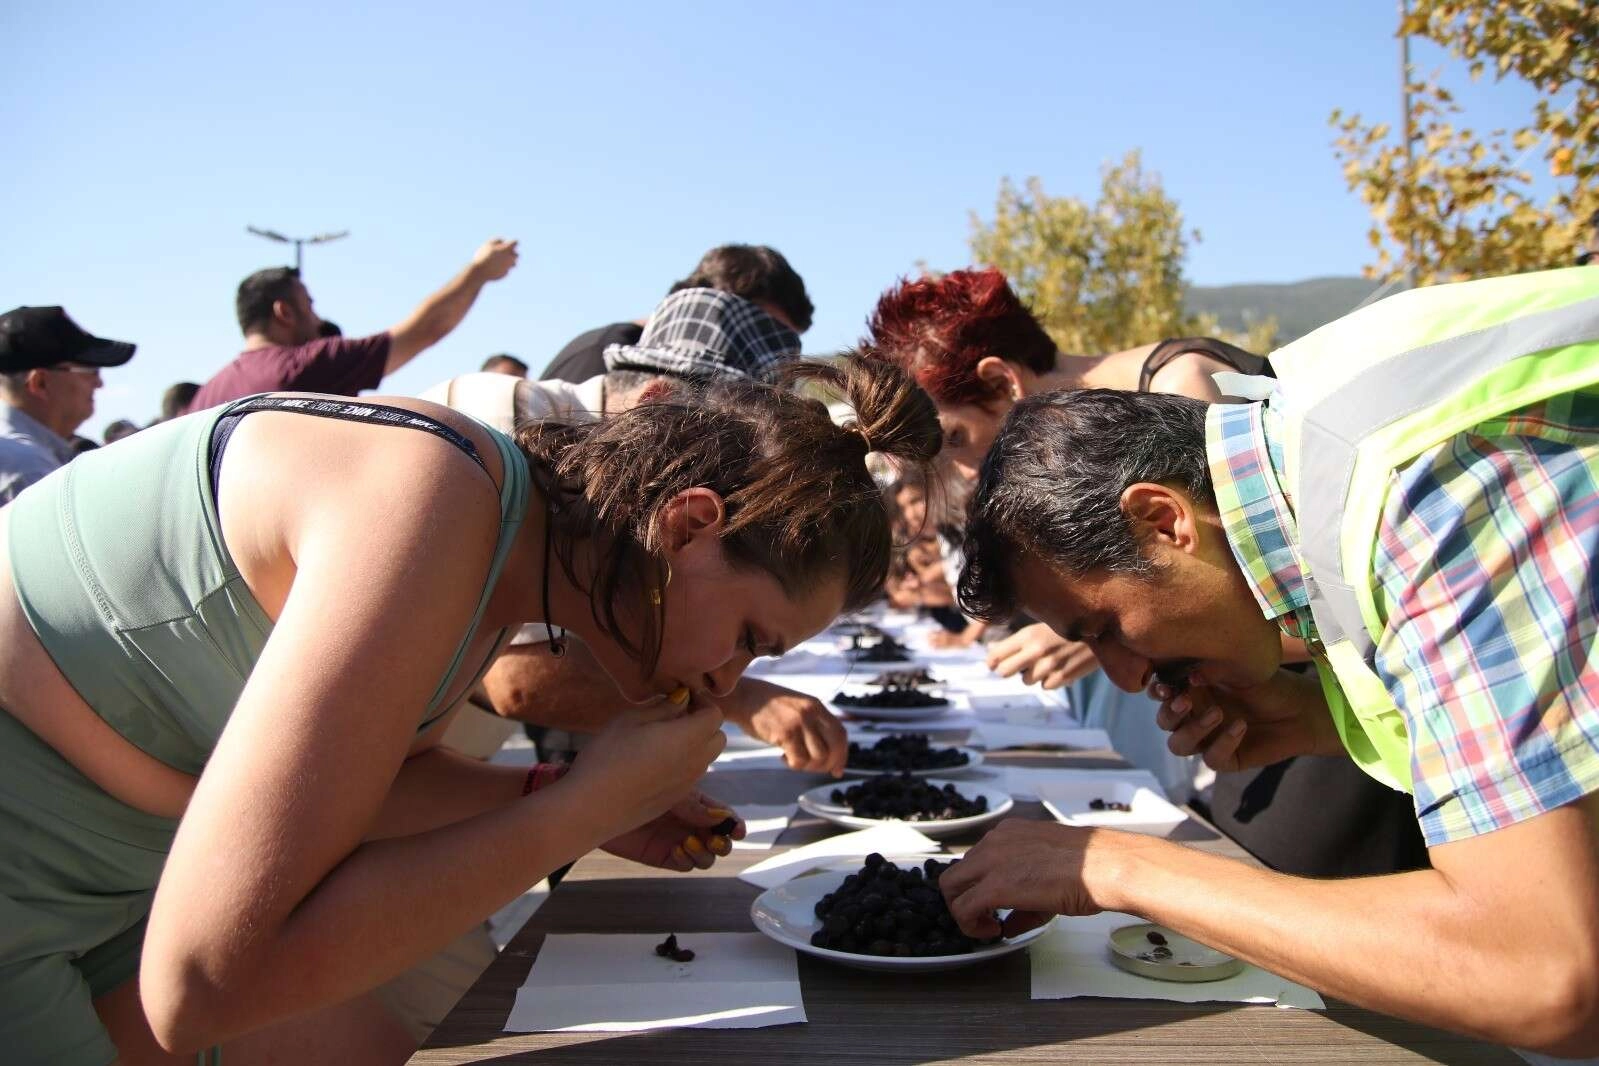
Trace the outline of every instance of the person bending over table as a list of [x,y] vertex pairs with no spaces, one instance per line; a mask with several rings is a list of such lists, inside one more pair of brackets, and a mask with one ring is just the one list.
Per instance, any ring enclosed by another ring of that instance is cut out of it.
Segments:
[[[1209,338],[1186,338],[1095,357],[1064,355],[998,269],[961,269],[942,276],[903,280],[881,295],[869,320],[869,340],[862,348],[905,369],[927,391],[937,407],[944,435],[940,458],[952,478],[967,490],[1009,409],[1022,398],[1050,390],[1096,387],[1181,393],[1209,401],[1222,398],[1210,375],[1218,370],[1260,371],[1260,358]],[[1089,646],[1061,638],[1044,625],[1028,624],[988,644],[987,664],[995,673],[1051,689],[1072,686],[1071,699],[1080,712],[1108,729],[1117,748],[1136,764],[1154,772],[1171,796],[1182,803],[1193,794],[1196,763],[1169,756],[1157,731],[1149,725],[1145,698],[1124,696],[1095,677],[1098,665]],[[989,625],[974,618],[961,631],[932,633],[929,641],[936,647],[966,646],[985,636]],[[950,561],[959,563],[957,545]]]
[[[229,1064],[264,1061],[308,1042],[355,1046],[381,1015],[366,991],[418,962],[554,869],[597,846],[668,870],[703,868],[731,846],[710,830],[728,815],[692,788],[724,743],[713,699],[730,689],[752,657],[794,645],[879,591],[893,544],[866,458],[873,449],[913,466],[934,456],[939,437],[932,405],[892,369],[852,362],[794,370],[850,397],[857,421],[836,427],[821,404],[776,387],[727,384],[691,403],[647,405],[598,424],[525,426],[515,441],[452,410],[407,398],[255,397],[160,425],[38,483],[7,507],[0,560],[0,804],[0,1046],[24,1062],[134,1063],[226,1044]],[[434,747],[451,714],[511,627],[530,620],[571,629],[637,710],[613,723],[566,776],[479,763]]]
[[[1013,933],[1052,913],[1133,912],[1341,999],[1408,1018],[1560,1056],[1599,1052],[1599,599],[1599,271],[1570,269],[1413,290],[1353,313],[1273,355],[1282,390],[1261,404],[1209,407],[1188,399],[1095,390],[1034,397],[1014,409],[985,461],[972,507],[961,602],[979,615],[1021,607],[1067,637],[1089,642],[1108,674],[1126,690],[1153,685],[1172,748],[1226,770],[1303,754],[1349,758],[1382,784],[1411,793],[1433,868],[1379,877],[1318,881],[1254,869],[1149,837],[1039,823],[1002,823],[940,882],[963,929],[976,936],[995,932],[994,907],[1019,908],[1004,924]],[[1279,670],[1282,631],[1304,638],[1316,658],[1319,680]]]
[[[902,282],[882,295],[869,324],[875,351],[909,371],[933,398],[945,433],[942,454],[969,484],[1008,412],[1021,399],[1050,391],[1095,388],[1180,395],[1211,402],[1225,399],[1212,375],[1220,371],[1261,374],[1265,360],[1225,342],[1203,337],[1177,338],[1101,356],[1064,355],[998,271],[985,268]],[[1219,828],[1272,868],[1314,875],[1384,873],[1426,865],[1425,847],[1404,803],[1350,767],[1303,760],[1286,760],[1250,772],[1219,775],[1200,797],[1206,814]],[[1151,720],[1153,708],[1145,696],[1123,694],[1104,676],[1090,646],[1066,639],[1043,624],[1030,624],[987,645],[987,660],[992,671],[1050,689],[1070,686],[1070,698],[1087,724],[1105,726],[1116,748],[1137,765],[1153,771],[1174,800],[1189,801],[1200,776],[1198,761],[1173,757]],[[1284,652],[1295,662],[1308,657],[1300,640],[1284,635]]]
[[[1091,356],[1063,354],[998,269],[958,269],[942,276],[903,280],[882,294],[869,321],[869,337],[862,347],[906,369],[935,401],[944,433],[941,456],[967,484],[976,480],[980,465],[1011,406],[1026,396],[1062,389],[1101,388],[1179,394],[1210,401],[1224,399],[1211,375],[1226,370],[1262,374],[1265,360],[1220,340],[1202,337],[1171,339],[1118,352]],[[1098,668],[1090,652],[1079,644],[1068,644],[1042,626],[1029,626],[990,648],[990,664],[1007,676],[1020,672],[1026,681],[1058,688]]]
[[[522,422],[543,418],[588,421],[620,413],[641,403],[671,398],[688,381],[765,380],[800,356],[799,337],[756,304],[730,293],[701,288],[675,290],[654,310],[638,344],[611,345],[604,357],[615,369],[578,384],[556,380],[529,382],[483,373],[463,375],[435,386],[422,394],[508,433]],[[483,677],[483,697],[492,713],[546,728],[539,745],[567,757],[578,738],[599,732],[618,710],[617,694],[580,640],[569,640],[564,657],[549,656],[542,627],[528,625],[515,635]],[[761,679],[744,677],[716,701],[724,716],[752,737],[781,747],[790,768],[841,776],[848,753],[848,736],[838,719],[816,698]]]

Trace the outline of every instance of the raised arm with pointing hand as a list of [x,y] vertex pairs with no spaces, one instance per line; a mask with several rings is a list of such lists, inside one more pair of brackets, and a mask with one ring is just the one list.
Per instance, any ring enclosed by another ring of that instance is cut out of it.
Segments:
[[505,278],[518,262],[517,241],[492,238],[480,247],[467,267],[442,288],[427,298],[404,320],[390,330],[390,345],[384,374],[392,374],[422,351],[440,341],[459,325],[486,284]]

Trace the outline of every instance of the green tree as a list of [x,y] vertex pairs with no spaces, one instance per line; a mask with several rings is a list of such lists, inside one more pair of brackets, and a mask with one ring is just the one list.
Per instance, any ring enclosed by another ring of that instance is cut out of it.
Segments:
[[[1334,111],[1329,121],[1339,133],[1334,143],[1349,187],[1368,205],[1374,219],[1368,235],[1378,257],[1366,270],[1367,276],[1396,280],[1412,270],[1418,283],[1569,265],[1599,204],[1599,23],[1590,0],[1416,0],[1398,33],[1429,39],[1464,61],[1473,80],[1491,70],[1496,81],[1520,78],[1542,94],[1525,126],[1483,134],[1458,126],[1463,111],[1436,75],[1410,82],[1410,157],[1387,123],[1366,123],[1361,116]],[[1538,160],[1553,182],[1553,192],[1540,196],[1535,187],[1531,161]]]
[[1276,329],[1274,320],[1253,324],[1247,336],[1225,336],[1212,319],[1191,318],[1183,312],[1183,265],[1189,240],[1198,241],[1199,233],[1185,230],[1179,205],[1165,191],[1158,175],[1143,169],[1139,151],[1103,168],[1099,199],[1093,205],[1077,198],[1049,196],[1038,177],[1028,178],[1020,188],[1008,178],[1002,179],[992,222],[972,213],[970,246],[975,260],[1002,270],[1064,353],[1098,353],[1119,350],[1176,335],[1205,331],[1259,351],[1268,351]]

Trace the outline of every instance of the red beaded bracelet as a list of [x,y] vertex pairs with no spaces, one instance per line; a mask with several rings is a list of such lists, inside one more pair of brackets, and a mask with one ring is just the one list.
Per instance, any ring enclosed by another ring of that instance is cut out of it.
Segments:
[[569,769],[569,765],[556,763],[539,763],[530,767],[523,786],[522,795],[526,796],[549,785],[563,776]]

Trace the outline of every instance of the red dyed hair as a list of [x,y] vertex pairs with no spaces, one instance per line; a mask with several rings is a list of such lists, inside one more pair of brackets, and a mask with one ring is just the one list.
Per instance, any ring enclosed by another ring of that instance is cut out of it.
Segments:
[[958,270],[937,278],[904,279],[882,295],[870,319],[870,345],[878,356],[901,366],[940,404],[984,404],[999,396],[999,390],[982,381],[974,371],[979,361],[991,355],[1042,374],[1055,368],[1057,349],[1054,343],[996,268]]

